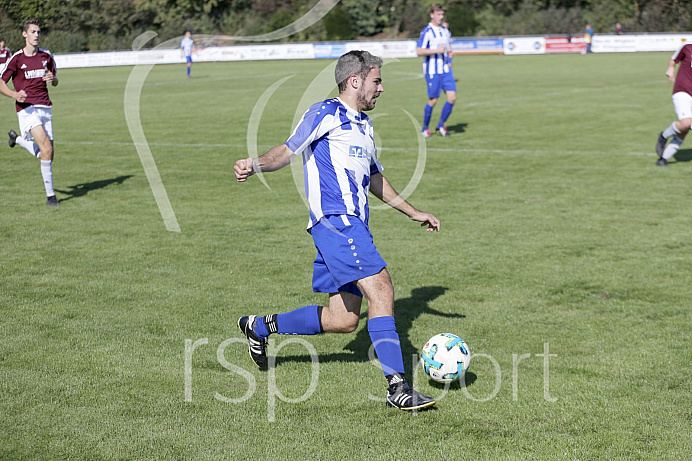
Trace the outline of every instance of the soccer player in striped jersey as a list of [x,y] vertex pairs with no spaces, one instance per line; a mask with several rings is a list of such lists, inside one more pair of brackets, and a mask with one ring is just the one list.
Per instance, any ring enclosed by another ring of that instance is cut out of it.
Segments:
[[450,37],[449,30],[442,26],[445,11],[443,6],[439,4],[432,4],[430,11],[431,22],[422,30],[417,45],[417,55],[423,57],[423,68],[427,86],[428,101],[425,107],[423,120],[422,133],[424,137],[431,137],[429,126],[433,111],[441,92],[445,90],[446,98],[436,129],[443,137],[450,136],[445,123],[452,111],[456,98],[456,83],[448,60],[451,55]]
[[[677,153],[692,125],[692,44],[683,41],[679,48],[673,54],[669,62],[666,74],[670,82],[675,81],[672,98],[678,120],[673,122],[670,126],[660,133],[656,145],[656,151],[659,156],[656,166],[666,167],[668,160]],[[675,64],[680,64],[676,78],[675,75]],[[672,139],[666,148],[666,143],[671,137]]]
[[194,42],[191,38],[191,31],[186,31],[184,36],[180,44],[181,52],[187,63],[187,78],[191,77],[190,72],[191,74],[192,58],[192,54],[194,47]]
[[[52,163],[54,157],[51,103],[46,85],[58,86],[56,65],[52,55],[49,51],[39,47],[40,27],[38,20],[32,19],[24,22],[22,34],[25,39],[25,47],[16,52],[9,60],[5,69],[0,74],[0,93],[16,100],[16,107],[20,128],[20,136],[12,130],[8,134],[10,147],[19,144],[40,159],[41,171],[47,196],[47,205],[54,206],[59,205],[53,186]],[[11,90],[6,84],[11,78],[15,91]]]
[[234,166],[237,181],[243,182],[254,173],[274,171],[286,166],[299,154],[304,168],[305,191],[309,207],[308,231],[313,238],[318,253],[313,266],[313,291],[330,294],[327,306],[308,305],[286,313],[261,316],[250,315],[239,318],[238,326],[248,339],[250,356],[261,369],[267,365],[266,349],[267,338],[271,333],[308,335],[353,332],[358,326],[363,295],[368,301],[368,331],[388,384],[387,405],[406,410],[416,410],[434,405],[435,401],[410,388],[405,380],[403,357],[393,314],[394,290],[385,262],[377,251],[369,227],[368,192],[432,231],[440,231],[440,222],[436,217],[413,207],[397,193],[382,174],[383,168],[377,158],[372,121],[364,112],[374,109],[377,99],[383,91],[381,73],[382,60],[366,51],[352,51],[340,57],[335,68],[335,76],[340,96],[311,105],[286,143],[275,147],[256,159],[239,159]]

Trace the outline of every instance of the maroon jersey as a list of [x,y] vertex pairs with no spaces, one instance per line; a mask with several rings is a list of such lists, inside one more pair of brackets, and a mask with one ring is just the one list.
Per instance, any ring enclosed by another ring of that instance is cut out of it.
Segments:
[[5,63],[9,60],[11,56],[11,52],[9,48],[5,47],[4,49],[0,49],[0,65],[4,64]]
[[55,62],[51,53],[47,50],[38,47],[37,53],[33,56],[26,56],[22,49],[16,52],[10,59],[5,70],[0,74],[0,78],[7,83],[12,78],[15,91],[25,90],[27,97],[23,103],[16,102],[16,106],[17,112],[34,105],[48,107],[52,106],[48,92],[47,85],[43,78],[47,71],[57,73]]
[[673,61],[680,64],[674,86],[673,90],[673,94],[680,92],[685,92],[692,95],[692,44],[684,44],[675,52],[671,58]]

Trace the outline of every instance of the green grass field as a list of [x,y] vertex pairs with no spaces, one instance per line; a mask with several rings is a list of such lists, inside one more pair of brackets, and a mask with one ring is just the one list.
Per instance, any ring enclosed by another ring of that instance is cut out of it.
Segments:
[[[439,398],[435,410],[411,414],[385,407],[383,372],[367,358],[370,344],[364,320],[354,334],[271,338],[277,368],[262,373],[251,363],[235,322],[240,315],[282,312],[327,300],[310,289],[314,245],[305,230],[308,215],[289,168],[265,176],[270,190],[256,178],[241,186],[235,182],[231,165],[247,154],[249,119],[264,91],[281,78],[291,76],[270,98],[261,117],[257,136],[260,152],[286,140],[303,96],[312,101],[328,96],[313,81],[330,61],[310,61],[195,64],[189,81],[182,65],[154,67],[141,90],[141,122],[181,232],[168,232],[128,130],[124,112],[124,91],[132,67],[60,70],[60,85],[52,90],[56,158],[53,175],[61,207],[46,207],[38,162],[20,148],[0,147],[0,459],[427,459],[689,459],[692,454],[691,348],[692,204],[686,197],[692,174],[692,147],[685,144],[667,169],[654,167],[656,135],[675,119],[665,73],[669,53],[605,55],[515,56],[460,56],[454,62],[460,97],[448,124],[453,136],[428,138],[424,173],[409,201],[442,219],[442,233],[427,233],[395,211],[378,207],[371,212],[373,235],[394,279],[396,317],[408,372],[422,392]],[[388,62],[383,69],[385,91],[372,114],[387,178],[401,191],[412,179],[419,156],[418,136],[405,110],[420,120],[425,97],[419,59]],[[449,391],[427,380],[412,358],[433,334],[449,331],[464,337],[475,354],[463,388],[455,385]],[[0,134],[18,127],[11,99],[0,100]],[[311,362],[309,347],[318,352],[318,364]]]

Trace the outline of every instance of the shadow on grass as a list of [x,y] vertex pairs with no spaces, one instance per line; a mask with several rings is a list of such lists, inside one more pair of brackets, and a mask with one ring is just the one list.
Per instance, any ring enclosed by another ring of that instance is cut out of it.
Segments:
[[[674,157],[676,161],[675,163],[679,162],[688,162],[692,160],[692,149],[682,149],[677,152]],[[674,163],[669,163],[669,166],[672,166]]]
[[[394,304],[394,313],[407,375],[412,376],[410,367],[412,366],[411,359],[412,355],[418,355],[419,347],[413,345],[409,339],[409,332],[414,322],[421,314],[430,314],[453,319],[466,318],[463,314],[439,312],[429,307],[429,303],[442,295],[447,291],[447,287],[434,286],[430,287],[421,287],[413,290],[410,297],[396,300]],[[368,352],[372,344],[367,327],[358,330],[354,339],[344,346],[344,351],[333,353],[319,354],[320,363],[329,362],[340,362],[344,361],[357,362],[369,362]],[[287,362],[311,362],[311,357],[307,355],[277,356],[277,365]],[[361,320],[367,320],[367,312],[361,312]],[[450,326],[450,332],[456,329]],[[440,332],[431,332],[431,336]]]
[[[474,383],[477,379],[477,375],[473,372],[467,371],[464,375],[464,385],[468,387]],[[431,379],[428,381],[431,387],[442,390],[445,389],[445,384],[443,383],[436,382]],[[460,380],[450,383],[449,388],[452,389],[457,388],[461,388]]]
[[461,123],[453,125],[447,126],[447,128],[450,133],[463,133],[465,132],[468,125],[467,123]]
[[72,186],[69,187],[69,190],[61,190],[56,188],[55,191],[68,196],[67,198],[61,198],[60,201],[63,202],[73,198],[85,196],[91,191],[101,189],[113,185],[117,185],[121,184],[126,180],[132,177],[132,175],[127,175],[125,176],[121,176],[111,179],[94,181],[87,183],[83,183]]

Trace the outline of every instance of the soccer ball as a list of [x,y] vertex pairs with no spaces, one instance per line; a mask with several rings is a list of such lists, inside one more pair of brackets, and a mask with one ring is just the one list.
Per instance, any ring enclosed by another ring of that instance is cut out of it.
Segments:
[[433,336],[424,346],[421,353],[421,364],[429,377],[438,382],[445,383],[451,383],[457,380],[463,376],[467,370],[470,364],[471,358],[470,350],[462,338],[450,333],[444,333]]

